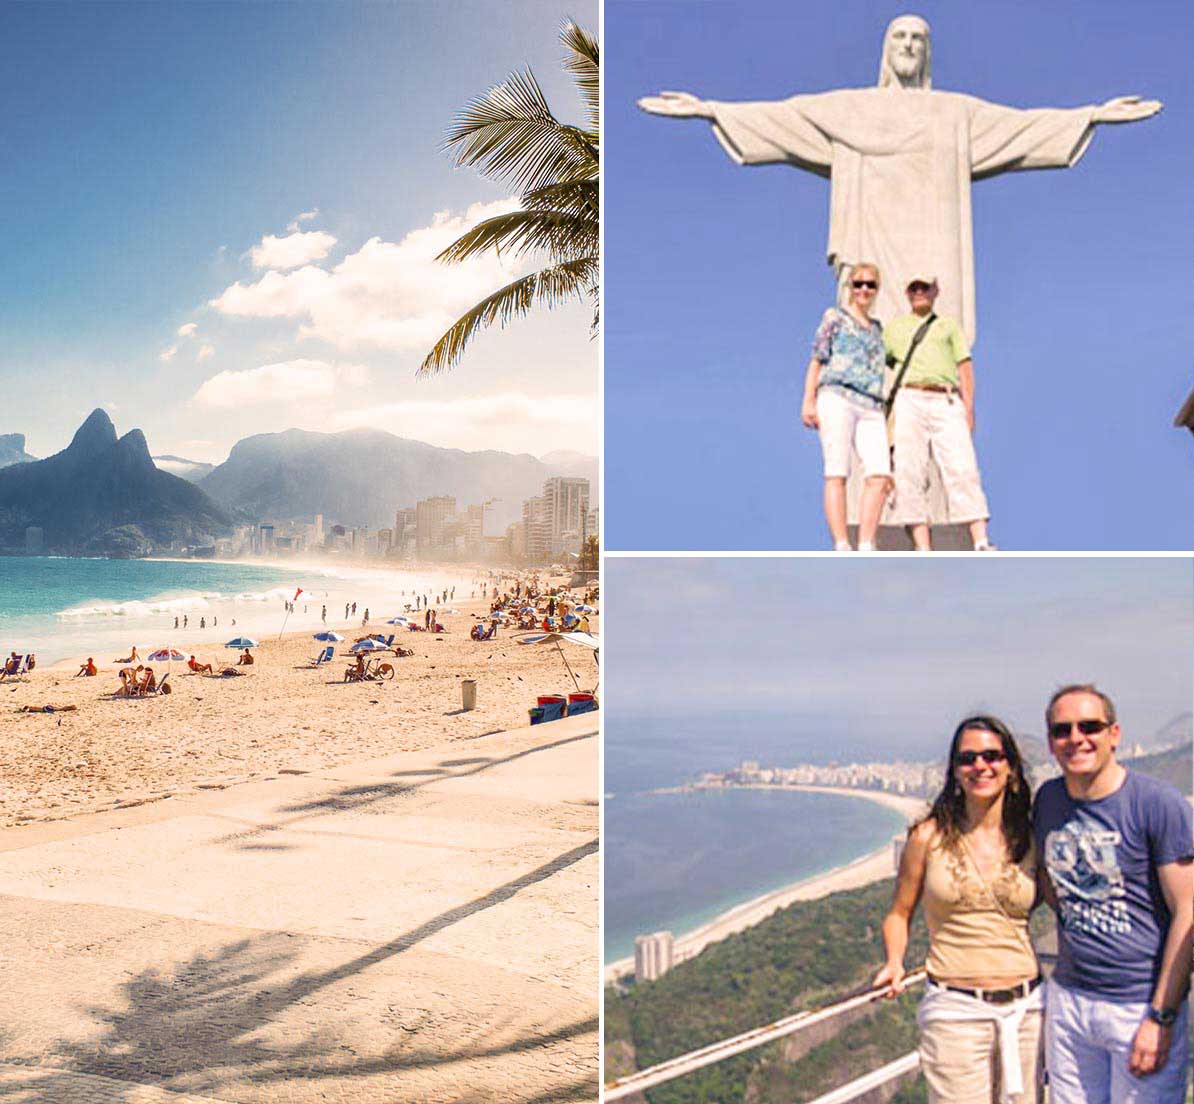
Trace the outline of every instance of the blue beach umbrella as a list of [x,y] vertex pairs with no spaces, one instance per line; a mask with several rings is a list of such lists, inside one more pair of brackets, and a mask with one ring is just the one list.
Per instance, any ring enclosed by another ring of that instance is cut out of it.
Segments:
[[384,623],[391,625],[407,625],[411,623],[409,618],[399,615],[386,620]]
[[322,631],[315,634],[313,639],[330,642],[339,642],[344,640],[345,638],[339,634],[333,631]]
[[385,651],[389,650],[385,644],[371,637],[354,644],[348,651],[355,653],[362,652]]
[[225,646],[229,648],[249,648],[258,646],[258,641],[251,638],[240,636],[228,641]]

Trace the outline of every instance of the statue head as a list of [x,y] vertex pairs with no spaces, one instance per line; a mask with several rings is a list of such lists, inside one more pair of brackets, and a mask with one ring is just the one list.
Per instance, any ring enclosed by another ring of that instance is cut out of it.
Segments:
[[902,15],[891,21],[886,30],[883,45],[878,87],[894,86],[927,89],[931,88],[931,49],[929,24],[922,17],[914,15]]

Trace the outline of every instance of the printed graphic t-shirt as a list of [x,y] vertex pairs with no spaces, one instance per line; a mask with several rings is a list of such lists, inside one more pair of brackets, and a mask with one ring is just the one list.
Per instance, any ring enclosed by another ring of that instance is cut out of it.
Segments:
[[1054,977],[1061,985],[1121,1004],[1151,1000],[1170,920],[1155,868],[1194,856],[1194,831],[1189,804],[1173,786],[1129,770],[1120,789],[1099,800],[1076,800],[1069,795],[1061,778],[1043,784],[1035,800],[1034,829],[1041,861],[1045,863],[1058,900],[1059,962]]

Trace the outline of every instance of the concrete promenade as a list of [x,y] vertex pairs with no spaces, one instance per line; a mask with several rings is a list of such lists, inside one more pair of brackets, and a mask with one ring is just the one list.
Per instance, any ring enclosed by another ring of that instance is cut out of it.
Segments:
[[263,1104],[267,1102],[580,1101],[597,1098],[598,753],[595,717],[590,715],[352,765],[197,792],[153,804],[0,831],[0,1099],[18,1104]]

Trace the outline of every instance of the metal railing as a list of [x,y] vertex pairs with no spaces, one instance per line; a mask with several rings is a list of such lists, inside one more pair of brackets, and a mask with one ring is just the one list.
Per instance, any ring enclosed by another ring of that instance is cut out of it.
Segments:
[[[730,1038],[706,1046],[606,1084],[602,1101],[611,1102],[662,1084],[739,1054],[749,1051],[884,998],[887,989],[869,989],[862,993],[821,1009],[804,1011]],[[916,1054],[910,1054],[868,1076],[880,1079],[864,1085],[865,1077],[851,1084],[857,1087],[852,1095],[840,1096],[833,1093],[821,1098],[816,1104],[839,1104],[852,1099],[867,1089],[910,1071],[917,1065]],[[926,975],[922,969],[905,976],[904,983],[905,989],[924,982]],[[893,1067],[913,1060],[910,1066],[893,1072]],[[840,1093],[851,1087],[846,1086],[834,1092]]]

